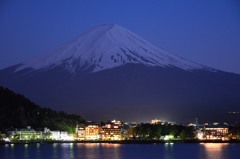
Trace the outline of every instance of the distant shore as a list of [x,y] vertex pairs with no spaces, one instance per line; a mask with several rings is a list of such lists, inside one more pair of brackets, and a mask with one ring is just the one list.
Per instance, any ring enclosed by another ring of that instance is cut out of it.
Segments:
[[197,140],[194,139],[190,140],[167,140],[169,141],[161,140],[124,140],[106,141],[97,140],[95,141],[77,141],[79,140],[71,141],[54,140],[42,141],[35,141],[37,140],[29,141],[12,141],[10,142],[0,141],[0,144],[32,144],[36,143],[45,144],[62,143],[101,143],[118,144],[157,144],[174,143],[240,143],[240,140],[223,140],[225,141],[219,140]]

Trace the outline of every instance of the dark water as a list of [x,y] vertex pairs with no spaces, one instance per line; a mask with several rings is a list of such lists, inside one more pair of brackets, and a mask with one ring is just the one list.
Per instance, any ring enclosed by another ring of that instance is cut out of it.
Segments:
[[94,144],[70,143],[56,144],[20,144],[4,145],[0,145],[0,159],[240,159],[240,144],[220,144],[216,143],[202,144],[100,144],[92,143]]

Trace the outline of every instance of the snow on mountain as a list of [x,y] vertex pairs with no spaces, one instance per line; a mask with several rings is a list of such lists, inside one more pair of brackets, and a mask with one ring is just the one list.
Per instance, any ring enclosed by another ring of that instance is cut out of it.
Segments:
[[63,66],[72,73],[75,73],[76,71],[91,68],[93,72],[95,72],[120,66],[126,64],[132,63],[139,64],[143,64],[147,66],[153,66],[170,67],[174,66],[186,70],[203,69],[207,69],[207,67],[188,61],[177,56],[173,55],[154,45],[148,42],[142,38],[137,35],[118,25],[114,24],[115,25],[100,25],[93,28],[85,32],[78,37],[53,50],[32,59],[28,61],[23,62],[21,66],[16,69],[17,72],[26,68],[31,68],[35,70],[41,70],[39,69],[47,70],[53,68],[57,66]]

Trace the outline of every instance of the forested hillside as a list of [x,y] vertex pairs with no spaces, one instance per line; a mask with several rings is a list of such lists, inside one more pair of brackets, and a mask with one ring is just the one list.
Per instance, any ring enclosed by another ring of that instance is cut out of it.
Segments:
[[4,88],[0,86],[0,131],[5,131],[9,129],[18,128],[23,128],[27,126],[31,126],[33,128],[40,128],[47,127],[51,129],[52,130],[64,130],[70,132],[74,132],[77,124],[84,123],[85,121],[80,115],[70,114],[68,114],[64,112],[58,112],[53,110],[49,108],[42,108],[29,100],[22,95],[14,93],[14,92],[6,88]]

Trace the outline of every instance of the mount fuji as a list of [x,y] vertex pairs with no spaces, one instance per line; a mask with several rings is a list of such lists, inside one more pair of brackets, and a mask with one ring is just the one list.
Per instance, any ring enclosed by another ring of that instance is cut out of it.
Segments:
[[240,75],[222,71],[198,64],[169,53],[145,40],[139,36],[118,25],[99,25],[85,32],[79,36],[55,49],[51,50],[46,53],[25,61],[16,65],[0,70],[0,84],[13,90],[23,94],[38,104],[60,110],[64,110],[68,112],[77,112],[89,119],[102,120],[117,118],[125,120],[133,120],[140,121],[149,120],[156,117],[158,118],[176,120],[189,120],[198,117],[203,120],[220,120],[224,117],[227,120],[235,120],[240,117],[231,115],[227,112],[239,111],[240,101]]
[[174,66],[184,70],[207,69],[207,67],[185,60],[177,56],[170,54],[162,49],[151,44],[135,34],[118,25],[114,24],[115,25],[103,25],[97,26],[84,33],[80,36],[65,44],[45,54],[24,62],[21,67],[17,67],[16,71],[19,71],[28,68],[35,70],[47,70],[51,69],[55,67],[62,66],[67,70],[73,74],[79,71],[85,70],[90,68],[92,72],[96,72],[121,66],[127,64],[142,64],[149,67],[152,66],[170,67]]

